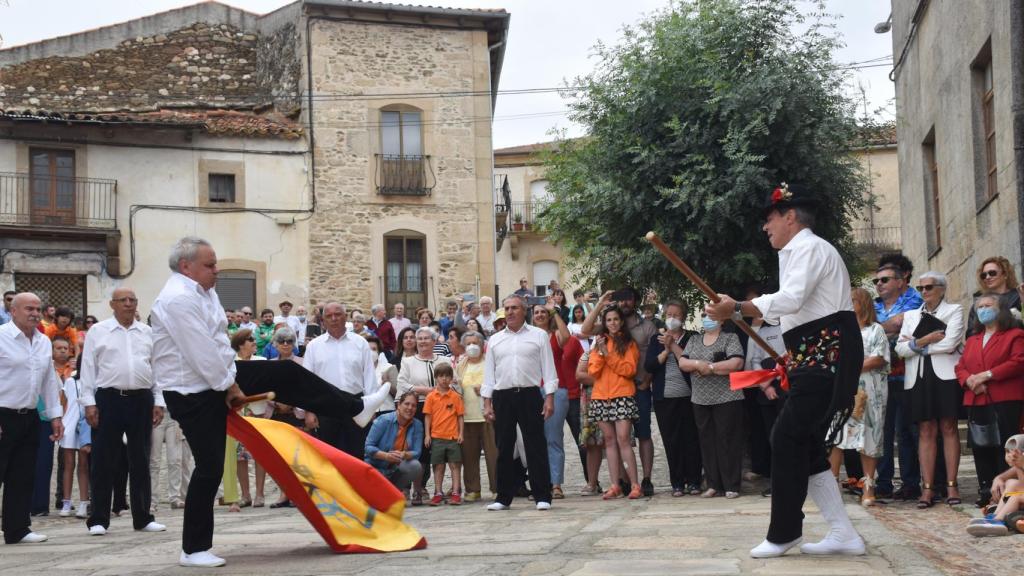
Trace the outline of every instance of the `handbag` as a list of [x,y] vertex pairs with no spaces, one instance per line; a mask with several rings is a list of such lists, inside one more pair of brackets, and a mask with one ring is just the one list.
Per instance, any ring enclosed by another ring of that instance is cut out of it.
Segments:
[[974,447],[983,448],[1002,447],[998,419],[990,398],[990,403],[982,406],[971,406],[968,415],[968,438]]

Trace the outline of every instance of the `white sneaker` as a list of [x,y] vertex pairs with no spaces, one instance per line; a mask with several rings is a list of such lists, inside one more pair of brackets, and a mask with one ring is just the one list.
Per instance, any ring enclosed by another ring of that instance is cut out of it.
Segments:
[[544,511],[552,509],[551,508],[551,503],[541,501],[543,502],[537,502],[536,505],[536,509],[540,511]]
[[72,514],[72,505],[70,500],[65,500],[61,509],[58,514],[61,517],[70,517]]
[[390,389],[390,384],[385,383],[377,391],[372,394],[364,396],[362,399],[364,406],[363,410],[353,418],[357,425],[363,428],[367,426],[379,407],[389,395]]
[[145,532],[161,532],[166,530],[166,526],[151,520],[147,525],[140,529],[140,531]]
[[503,504],[499,502],[494,502],[488,505],[484,508],[489,511],[501,511],[508,510],[510,507]]
[[32,532],[28,532],[18,543],[38,543],[46,541],[49,538],[45,535]]
[[814,555],[864,555],[866,552],[864,543],[860,536],[855,534],[844,538],[839,535],[837,531],[833,530],[828,533],[824,539],[816,543],[809,543],[801,545],[801,552],[805,554]]
[[83,519],[88,517],[88,511],[89,501],[80,501],[76,511],[75,516]]
[[226,565],[225,560],[207,551],[201,551],[190,554],[181,553],[179,560],[179,565],[187,567],[217,567]]
[[772,558],[782,556],[790,549],[800,544],[803,538],[798,538],[788,543],[778,544],[765,540],[755,548],[751,549],[750,554],[751,558]]
[[89,534],[95,536],[101,536],[106,534],[106,529],[101,525],[97,524],[90,527],[88,529]]

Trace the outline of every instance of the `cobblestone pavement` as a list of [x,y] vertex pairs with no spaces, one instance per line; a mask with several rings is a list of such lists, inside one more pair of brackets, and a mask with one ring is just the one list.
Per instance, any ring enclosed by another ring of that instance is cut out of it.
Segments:
[[[555,501],[552,511],[538,512],[527,499],[517,499],[508,512],[486,512],[482,503],[453,506],[408,508],[405,519],[429,540],[426,550],[389,554],[338,555],[331,553],[297,510],[245,509],[240,513],[228,513],[226,507],[217,507],[214,551],[229,562],[215,574],[363,574],[407,576],[411,573],[458,575],[623,575],[638,576],[672,574],[851,575],[1020,574],[1024,537],[975,540],[962,530],[973,509],[955,510],[944,505],[920,512],[910,503],[893,504],[868,511],[848,499],[850,517],[868,544],[869,553],[861,557],[813,557],[792,553],[780,559],[753,560],[747,551],[762,540],[767,527],[770,501],[760,496],[761,483],[745,483],[741,499],[671,498],[659,441],[656,437],[655,496],[649,499],[604,502],[598,497],[576,496],[583,477],[577,455],[567,457],[567,499]],[[34,529],[50,536],[50,542],[34,545],[0,546],[0,573],[22,576],[157,574],[193,574],[203,572],[177,567],[183,513],[161,502],[156,519],[168,525],[168,532],[153,534],[133,533],[129,517],[113,518],[110,532],[101,538],[87,535],[83,520],[54,517],[34,518]],[[808,502],[805,538],[814,542],[827,530],[820,516]],[[267,502],[276,500],[276,488],[268,481]]]

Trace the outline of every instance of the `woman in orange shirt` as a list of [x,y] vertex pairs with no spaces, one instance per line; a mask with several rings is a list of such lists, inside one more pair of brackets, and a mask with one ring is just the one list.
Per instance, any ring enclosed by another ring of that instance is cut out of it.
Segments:
[[611,486],[602,497],[607,500],[622,497],[622,490],[619,486],[620,463],[625,465],[631,488],[628,498],[635,499],[641,497],[642,491],[637,478],[636,459],[631,443],[632,421],[639,419],[639,410],[634,398],[635,390],[634,379],[639,359],[639,349],[628,330],[624,330],[622,314],[618,307],[610,305],[601,312],[601,329],[594,343],[588,365],[588,373],[595,378],[589,409],[591,420],[598,423],[605,439],[605,447],[611,478]]

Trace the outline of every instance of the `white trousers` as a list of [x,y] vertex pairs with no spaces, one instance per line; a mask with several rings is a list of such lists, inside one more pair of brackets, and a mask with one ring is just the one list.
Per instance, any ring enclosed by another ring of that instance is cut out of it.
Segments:
[[166,414],[160,424],[153,429],[150,461],[153,502],[159,501],[158,492],[162,454],[160,448],[165,447],[164,453],[167,463],[167,475],[168,501],[179,500],[183,502],[187,493],[188,483],[191,473],[191,452],[184,438],[179,425],[173,418]]

